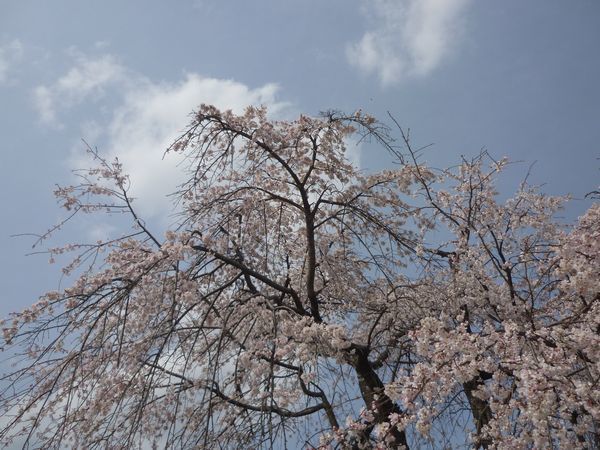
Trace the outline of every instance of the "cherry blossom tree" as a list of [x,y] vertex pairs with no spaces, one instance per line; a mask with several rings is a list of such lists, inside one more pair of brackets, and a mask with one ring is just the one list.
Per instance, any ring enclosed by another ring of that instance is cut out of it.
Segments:
[[[562,225],[553,218],[565,199],[545,196],[524,182],[510,200],[499,202],[494,182],[507,163],[483,153],[446,171],[426,167],[401,127],[395,142],[386,127],[365,114],[328,113],[318,118],[303,116],[294,121],[270,121],[264,108],[248,108],[242,116],[203,105],[194,115],[192,123],[168,151],[184,155],[189,178],[176,194],[181,214],[165,236],[157,236],[137,213],[129,191],[129,180],[118,161],[108,162],[92,151],[98,167],[80,174],[82,183],[57,189],[56,194],[70,215],[123,213],[131,219],[131,229],[115,239],[48,249],[52,258],[68,252],[73,260],[63,269],[74,281],[67,289],[45,293],[38,302],[3,322],[4,352],[14,363],[2,377],[0,401],[3,426],[0,441],[36,448],[451,448],[594,448],[600,444],[600,205],[594,204],[574,226]],[[349,162],[345,147],[358,139],[381,145],[394,159],[393,169],[367,174]]]

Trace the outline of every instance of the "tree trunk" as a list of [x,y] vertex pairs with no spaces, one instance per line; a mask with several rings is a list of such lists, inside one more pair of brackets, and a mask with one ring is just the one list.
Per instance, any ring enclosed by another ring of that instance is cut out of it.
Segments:
[[482,438],[481,433],[483,427],[488,424],[491,419],[491,411],[487,402],[474,395],[474,393],[483,383],[482,376],[478,376],[463,384],[463,388],[469,402],[474,421],[475,421],[477,439],[474,443],[474,448],[478,449],[479,448],[487,449],[491,444],[491,440],[488,438]]
[[[350,355],[349,362],[356,372],[362,397],[368,410],[372,410],[374,404],[376,407],[375,417],[372,423],[365,430],[362,443],[366,444],[375,425],[387,421],[390,414],[395,413],[402,414],[401,409],[384,393],[384,385],[372,366],[368,359],[368,350],[363,346],[353,345],[354,354]],[[389,434],[394,438],[393,444],[390,444],[390,448],[402,448],[409,449],[405,431],[392,427]]]

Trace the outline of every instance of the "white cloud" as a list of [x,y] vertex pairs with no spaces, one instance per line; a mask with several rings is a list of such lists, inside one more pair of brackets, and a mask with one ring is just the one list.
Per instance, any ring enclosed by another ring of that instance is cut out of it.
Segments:
[[103,97],[106,87],[126,83],[129,76],[128,71],[110,55],[105,55],[96,59],[92,59],[79,55],[74,66],[67,73],[51,84],[37,86],[33,91],[33,104],[39,115],[41,121],[50,125],[61,126],[57,112],[67,110],[89,99],[97,100]]
[[[267,105],[271,116],[283,117],[289,109],[289,105],[276,100],[278,88],[274,83],[252,89],[242,83],[231,80],[205,77],[195,73],[185,74],[181,80],[173,82],[156,82],[118,63],[112,55],[106,55],[90,58],[75,52],[75,63],[65,74],[47,85],[37,86],[32,93],[34,105],[43,123],[61,128],[61,114],[78,105],[82,106],[81,122],[77,124],[84,139],[94,147],[99,146],[99,152],[107,161],[118,157],[131,181],[130,194],[136,199],[135,206],[144,218],[166,216],[171,209],[172,200],[168,196],[185,180],[182,167],[178,167],[182,157],[174,154],[165,155],[166,150],[190,121],[190,114],[202,103],[212,104],[222,109],[230,109],[240,114],[249,105]],[[92,163],[78,144],[67,164],[74,168],[87,168]],[[94,103],[94,113],[86,113],[85,107],[90,103]]]
[[23,57],[23,45],[17,38],[5,44],[0,46],[0,85],[9,82],[9,76],[10,72],[14,67]]
[[372,29],[366,32],[358,42],[347,46],[346,53],[348,60],[351,64],[367,74],[376,74],[383,85],[389,85],[407,78],[424,76],[432,72],[455,47],[461,36],[464,12],[470,0],[365,0],[364,11],[372,23]]
[[49,88],[45,86],[39,86],[34,89],[33,94],[33,98],[34,106],[37,111],[39,115],[41,120],[46,123],[57,123],[55,109],[53,99],[53,94]]
[[202,77],[196,74],[187,74],[183,80],[175,83],[153,83],[147,80],[135,89],[126,91],[121,107],[117,108],[106,131],[108,146],[105,153],[111,158],[117,156],[130,176],[132,194],[137,198],[136,205],[145,216],[156,216],[170,210],[171,202],[167,195],[176,190],[177,186],[185,180],[182,173],[182,168],[177,166],[181,160],[179,156],[172,154],[164,155],[165,151],[190,121],[189,114],[202,103],[212,104],[222,109],[230,109],[241,113],[246,106],[262,104],[267,105],[272,113],[276,113],[286,105],[277,102],[275,97],[277,90],[276,85],[270,84],[254,89],[236,81]]
[[103,87],[110,83],[118,82],[124,77],[126,70],[110,55],[106,55],[96,59],[81,58],[77,66],[73,68],[56,82],[55,89],[61,93],[65,93],[75,101],[80,101],[92,94],[101,93]]
[[88,237],[90,237],[92,241],[108,241],[111,237],[111,236],[117,229],[114,225],[107,223],[97,222],[90,225],[88,229]]

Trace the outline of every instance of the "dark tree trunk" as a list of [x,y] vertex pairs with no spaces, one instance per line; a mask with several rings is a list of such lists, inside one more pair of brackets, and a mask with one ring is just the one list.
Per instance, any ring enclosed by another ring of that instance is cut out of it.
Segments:
[[[353,345],[351,349],[355,352],[349,357],[349,362],[356,372],[362,397],[366,406],[370,411],[375,403],[377,411],[373,421],[364,432],[363,443],[367,442],[372,431],[375,425],[387,421],[390,414],[395,413],[402,414],[401,409],[384,393],[384,385],[368,359],[368,351],[364,346]],[[405,432],[392,427],[390,434],[394,439],[394,443],[389,448],[399,448],[402,446],[408,450],[408,445]]]
[[492,441],[488,438],[484,438],[481,436],[482,428],[489,423],[492,417],[488,402],[477,397],[473,394],[478,388],[482,386],[484,382],[481,375],[463,384],[463,388],[469,402],[476,428],[476,433],[477,439],[474,444],[475,449],[481,448],[486,449],[490,447]]

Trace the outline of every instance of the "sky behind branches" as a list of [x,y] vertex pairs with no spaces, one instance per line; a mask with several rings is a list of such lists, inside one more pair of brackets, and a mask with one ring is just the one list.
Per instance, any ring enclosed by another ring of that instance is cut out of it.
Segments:
[[[389,111],[403,127],[410,128],[415,146],[433,145],[422,158],[438,168],[457,163],[461,155],[471,156],[486,148],[493,156],[525,161],[510,171],[502,188],[516,188],[534,161],[530,182],[542,183],[549,194],[571,193],[576,199],[564,214],[572,220],[590,204],[581,198],[599,185],[600,151],[600,3],[594,0],[475,1],[471,0],[277,0],[232,1],[218,0],[97,2],[56,0],[52,2],[0,2],[0,64],[1,200],[5,208],[0,225],[0,278],[3,289],[1,315],[33,302],[43,291],[56,288],[60,275],[58,266],[48,266],[46,255],[26,256],[36,238],[10,236],[18,233],[41,233],[65,216],[51,196],[55,185],[72,183],[71,169],[89,166],[82,138],[107,158],[119,157],[132,178],[132,188],[139,210],[153,221],[168,220],[170,200],[165,197],[179,182],[177,161],[163,154],[171,141],[186,126],[190,112],[202,102],[240,111],[248,104],[267,104],[273,117],[288,118],[335,108],[350,113],[360,108],[389,123]],[[57,242],[106,238],[118,225],[89,219],[67,228]],[[351,150],[365,169],[385,167],[390,164],[385,152],[365,145]]]

